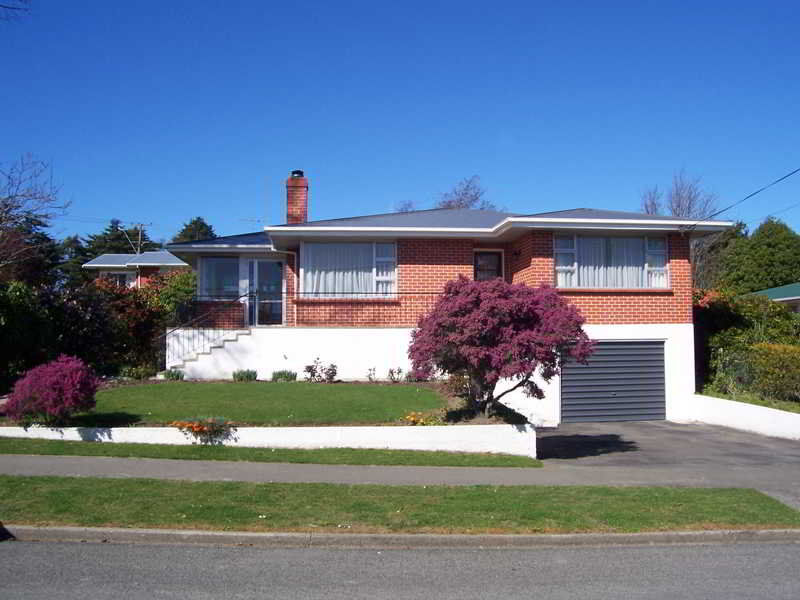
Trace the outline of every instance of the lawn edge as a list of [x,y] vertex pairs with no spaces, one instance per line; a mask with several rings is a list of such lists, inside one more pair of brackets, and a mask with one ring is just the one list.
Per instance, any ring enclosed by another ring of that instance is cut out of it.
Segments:
[[609,546],[641,546],[756,543],[800,543],[800,529],[787,529],[687,530],[632,533],[526,534],[393,534],[256,532],[193,530],[51,526],[44,527],[7,523],[4,528],[0,523],[0,539],[14,540],[22,542],[84,542],[130,544],[231,546],[242,546],[266,548],[363,548],[378,549],[455,548],[518,548]]

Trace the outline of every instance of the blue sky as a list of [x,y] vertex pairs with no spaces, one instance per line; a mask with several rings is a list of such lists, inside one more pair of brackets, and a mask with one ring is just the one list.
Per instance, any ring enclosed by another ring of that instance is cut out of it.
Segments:
[[[718,194],[724,206],[800,165],[798,111],[800,104],[798,2],[403,2],[95,1],[34,0],[31,15],[15,23],[0,23],[3,92],[0,96],[0,161],[7,163],[27,151],[51,162],[64,198],[73,201],[67,217],[54,223],[54,235],[95,233],[111,218],[149,223],[152,238],[169,238],[192,216],[203,215],[220,234],[242,233],[284,220],[286,177],[291,169],[304,168],[311,181],[311,218],[320,219],[391,211],[400,201],[412,200],[424,209],[461,178],[479,174],[491,200],[512,212],[534,212],[579,207],[637,210],[640,190],[652,184],[667,185],[674,171],[683,168]],[[800,201],[799,174],[725,215],[757,225],[763,217]],[[800,205],[776,215],[800,230]]]

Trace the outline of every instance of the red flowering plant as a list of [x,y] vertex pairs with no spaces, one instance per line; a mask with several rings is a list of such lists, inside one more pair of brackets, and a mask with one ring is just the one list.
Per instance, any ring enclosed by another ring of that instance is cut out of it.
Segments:
[[9,418],[24,425],[39,424],[55,427],[65,424],[71,415],[92,409],[95,405],[95,396],[99,383],[93,371],[79,359],[71,356],[61,355],[55,360],[41,365],[29,370],[16,382],[6,407],[6,412]]
[[204,445],[220,445],[227,441],[234,439],[237,429],[232,422],[220,417],[194,417],[181,421],[174,421],[168,424],[177,428],[184,433],[184,435]]
[[[471,405],[477,411],[492,412],[496,401],[520,387],[530,396],[541,399],[545,394],[533,379],[537,373],[546,383],[559,374],[565,356],[584,363],[592,351],[593,343],[582,329],[584,320],[577,309],[547,285],[535,288],[520,284],[509,284],[498,278],[487,281],[473,281],[461,276],[456,280],[448,282],[430,312],[422,317],[414,331],[408,353],[413,364],[413,376],[424,379],[438,373],[450,375],[467,375],[469,382]],[[501,379],[517,380],[515,384],[495,397],[495,387]]]

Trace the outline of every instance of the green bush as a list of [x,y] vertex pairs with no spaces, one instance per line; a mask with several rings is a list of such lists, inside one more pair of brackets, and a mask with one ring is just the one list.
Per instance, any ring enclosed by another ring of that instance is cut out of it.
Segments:
[[753,345],[751,349],[750,359],[753,374],[752,389],[763,397],[781,400],[791,400],[800,401],[800,346],[796,346],[784,344],[774,344],[762,343]]
[[140,380],[148,379],[156,375],[156,369],[147,365],[143,365],[139,366],[125,366],[120,369],[120,376],[133,379]]
[[254,370],[238,370],[233,372],[233,380],[237,382],[248,382],[257,380],[257,372]]
[[172,381],[180,381],[184,380],[185,375],[181,370],[175,369],[167,369],[164,374],[166,379]]
[[297,380],[297,373],[293,371],[289,370],[277,370],[272,373],[271,380],[273,382],[291,382]]

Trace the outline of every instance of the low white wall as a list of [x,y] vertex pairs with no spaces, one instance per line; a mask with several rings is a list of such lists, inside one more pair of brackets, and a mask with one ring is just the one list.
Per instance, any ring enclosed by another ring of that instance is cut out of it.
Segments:
[[668,420],[684,423],[691,423],[698,422],[728,427],[756,433],[768,436],[800,440],[800,414],[788,412],[751,404],[712,397],[699,394],[692,394],[683,405],[681,413],[673,416]]
[[[312,449],[319,448],[348,448],[500,453],[536,457],[536,434],[531,425],[504,425],[346,427],[244,427],[237,430],[233,438],[224,442],[226,446]],[[164,427],[97,428],[72,428],[52,429],[41,427],[0,427],[0,437],[28,438],[73,441],[85,441],[187,445],[192,443],[193,438],[187,438],[178,428]]]

